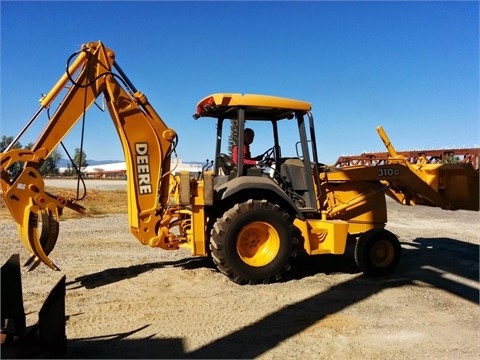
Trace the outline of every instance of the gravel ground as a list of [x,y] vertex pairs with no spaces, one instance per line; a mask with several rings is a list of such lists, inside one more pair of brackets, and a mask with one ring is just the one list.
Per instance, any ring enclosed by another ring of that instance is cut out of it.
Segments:
[[[67,279],[66,305],[68,349],[66,358],[197,358],[328,359],[480,359],[479,267],[480,221],[479,213],[463,211],[450,212],[432,208],[401,206],[388,201],[389,230],[396,233],[402,243],[403,257],[397,272],[392,276],[374,279],[362,276],[350,256],[327,256],[309,257],[296,263],[283,281],[269,285],[239,286],[230,281],[216,270],[207,259],[193,258],[185,251],[166,251],[142,245],[130,234],[126,215],[113,215],[61,221],[59,242],[50,257],[62,270],[55,272],[42,265],[32,272],[22,271],[24,301],[28,325],[36,322],[38,312],[49,291],[64,274]],[[19,253],[22,263],[29,257],[19,241],[13,222],[3,220],[0,224],[2,264],[11,254]]]

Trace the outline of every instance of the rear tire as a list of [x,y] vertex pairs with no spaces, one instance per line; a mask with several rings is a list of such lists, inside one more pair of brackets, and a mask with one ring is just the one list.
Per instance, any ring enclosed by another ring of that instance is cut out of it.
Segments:
[[293,247],[299,240],[293,235],[295,229],[290,220],[290,216],[278,206],[265,200],[249,200],[246,202],[237,204],[232,208],[225,212],[223,216],[217,220],[212,229],[210,247],[213,260],[218,269],[236,283],[243,284],[269,283],[272,279],[279,280],[284,272],[289,270],[288,259],[295,254]]
[[397,237],[392,233],[384,229],[373,229],[362,234],[356,244],[355,251],[355,261],[363,273],[370,276],[379,276],[391,273],[395,270],[399,263],[401,256],[401,246]]

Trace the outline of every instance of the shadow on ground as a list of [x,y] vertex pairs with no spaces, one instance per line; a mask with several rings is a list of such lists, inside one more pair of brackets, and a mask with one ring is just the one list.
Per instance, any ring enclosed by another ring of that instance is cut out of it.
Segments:
[[[352,278],[306,299],[289,305],[233,333],[218,339],[192,352],[186,352],[181,338],[163,339],[154,338],[156,333],[140,340],[128,340],[129,336],[141,330],[148,329],[149,323],[126,334],[113,334],[109,337],[68,340],[67,352],[61,358],[125,358],[125,354],[135,354],[135,358],[153,359],[157,358],[255,358],[265,353],[282,342],[327,317],[368,298],[385,289],[421,282],[454,294],[473,303],[478,303],[479,291],[477,287],[467,285],[468,281],[478,282],[479,266],[479,246],[448,238],[417,238],[414,242],[402,243],[403,254],[401,264],[395,274],[389,277],[369,278],[361,275],[351,256],[327,256],[309,257],[297,261],[289,276],[283,281],[292,281],[321,273],[328,274],[341,272],[353,274]],[[77,278],[69,284],[89,288],[101,286],[128,278],[134,277],[144,272],[169,266],[174,266],[190,269],[202,267],[213,267],[210,261],[203,259],[186,259],[170,262],[154,263],[111,269]],[[454,281],[457,277],[462,281]],[[51,358],[56,354],[49,354]]]

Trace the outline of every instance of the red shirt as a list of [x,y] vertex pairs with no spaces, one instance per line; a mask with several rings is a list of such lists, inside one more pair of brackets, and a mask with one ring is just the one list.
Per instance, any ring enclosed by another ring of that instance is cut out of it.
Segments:
[[[243,163],[246,165],[255,165],[259,162],[256,160],[251,159],[251,155],[249,145],[245,144],[244,143],[243,150]],[[238,147],[234,146],[232,150],[232,153],[233,161],[236,165],[237,164],[238,152]]]

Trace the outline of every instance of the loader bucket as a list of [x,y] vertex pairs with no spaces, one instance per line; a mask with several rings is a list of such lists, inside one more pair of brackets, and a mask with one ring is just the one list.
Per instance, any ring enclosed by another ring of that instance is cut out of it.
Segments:
[[[473,169],[472,164],[462,163],[453,163],[451,164],[443,164],[407,165],[413,171],[403,171],[402,176],[396,182],[392,182],[387,194],[395,199],[402,199],[403,195],[408,193],[408,198],[417,204],[439,207],[446,210],[462,210],[479,211],[479,172]],[[394,168],[393,164],[386,167]]]
[[65,287],[66,279],[64,275],[50,292],[42,306],[39,312],[38,322],[30,327],[26,327],[22,290],[19,255],[15,254],[1,267],[1,309],[2,331],[1,342],[2,358],[35,358],[45,355],[50,358],[54,355],[65,354],[67,343],[65,325]]
[[479,172],[474,170],[471,164],[444,164],[439,170],[439,192],[443,193],[448,204],[454,209],[459,209],[479,211]]
[[[474,158],[476,157],[471,154],[464,154],[464,161],[460,163],[448,163],[442,160],[442,163],[432,163],[433,155],[427,163],[426,156],[428,152],[432,155],[433,151],[417,152],[420,156],[415,157],[415,164],[404,156],[397,153],[382,126],[377,126],[377,132],[387,148],[388,154],[385,158],[387,165],[396,164],[403,164],[410,168],[431,190],[421,184],[416,184],[412,187],[411,180],[403,183],[414,193],[412,197],[424,198],[428,199],[431,203],[426,205],[438,206],[447,210],[464,210],[479,211],[479,177],[478,160],[474,169]],[[394,192],[390,194],[393,198],[402,199],[395,193],[396,189],[390,189]],[[454,150],[450,151],[443,151],[442,155],[453,154]]]

